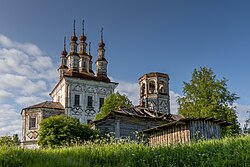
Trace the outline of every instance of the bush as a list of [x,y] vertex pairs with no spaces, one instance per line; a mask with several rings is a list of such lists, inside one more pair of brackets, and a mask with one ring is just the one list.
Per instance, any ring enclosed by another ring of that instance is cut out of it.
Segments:
[[84,141],[89,140],[95,136],[96,136],[97,132],[98,131],[93,130],[88,126],[90,125],[85,125],[81,124],[78,120],[72,117],[63,115],[59,115],[57,116],[53,116],[43,120],[42,121],[40,125],[39,134],[39,139],[38,144],[43,147],[54,147],[66,145],[71,145],[79,143],[81,143]]

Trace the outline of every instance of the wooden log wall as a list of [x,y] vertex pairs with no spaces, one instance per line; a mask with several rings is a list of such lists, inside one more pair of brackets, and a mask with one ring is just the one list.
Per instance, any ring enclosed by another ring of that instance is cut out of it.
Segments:
[[217,124],[213,122],[204,120],[191,120],[193,121],[189,121],[190,131],[190,138],[191,140],[204,139],[220,138],[221,136],[221,127]]
[[169,145],[179,143],[188,143],[190,140],[190,135],[188,127],[186,124],[181,124],[177,125],[173,125],[168,127],[163,130],[154,131],[149,134],[149,145]]
[[221,136],[221,127],[217,124],[213,122],[204,120],[192,120],[190,121],[189,121],[185,124],[176,124],[166,127],[163,128],[165,129],[160,129],[149,132],[148,131],[149,141],[149,145],[168,145],[180,143],[188,143],[192,140],[205,139],[220,138]]

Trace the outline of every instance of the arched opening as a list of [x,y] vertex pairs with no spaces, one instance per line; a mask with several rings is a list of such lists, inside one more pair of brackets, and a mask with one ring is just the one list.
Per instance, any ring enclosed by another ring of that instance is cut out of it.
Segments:
[[167,89],[166,84],[164,81],[160,81],[159,84],[159,93],[167,93]]
[[86,62],[84,60],[83,65],[83,69],[86,70],[87,68]]
[[142,97],[145,93],[145,84],[144,82],[141,86],[141,95]]
[[149,93],[151,94],[155,93],[155,87],[156,89],[155,82],[154,81],[150,81],[149,84]]

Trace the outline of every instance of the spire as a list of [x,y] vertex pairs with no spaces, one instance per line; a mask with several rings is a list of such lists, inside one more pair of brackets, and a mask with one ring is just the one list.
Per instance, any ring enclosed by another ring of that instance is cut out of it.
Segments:
[[64,37],[64,48],[61,54],[62,55],[66,56],[68,54],[66,50],[66,37]]
[[85,42],[87,38],[86,37],[84,33],[84,18],[82,21],[82,34],[80,38],[80,42],[81,41]]
[[74,19],[73,28],[73,36],[71,36],[71,41],[77,41],[78,39],[76,35],[75,28],[75,21]]
[[82,21],[82,35],[84,35],[84,18]]
[[100,41],[98,45],[99,45],[98,52],[98,58],[96,62],[96,71],[97,77],[105,78],[109,80],[107,76],[107,65],[108,63],[106,59],[105,58],[105,49],[104,47],[105,45],[103,41],[103,28],[101,28],[100,35]]
[[97,61],[102,61],[100,60],[107,61],[105,58],[105,50],[104,46],[105,48],[105,43],[103,41],[103,28],[101,28],[100,35],[100,41],[98,45],[99,45],[98,52],[98,57]]
[[67,54],[66,47],[66,37],[64,37],[64,44],[63,51],[61,53],[61,64],[58,70],[59,72],[59,76],[61,79],[64,75],[67,69],[68,69],[67,64],[67,57],[66,57],[68,53]]
[[76,36],[75,31],[75,19],[73,24],[74,30],[74,36]]
[[103,27],[102,27],[100,32],[100,36],[99,49],[100,47],[104,48],[105,44],[103,41]]
[[102,43],[103,41],[103,28],[102,26],[100,33],[101,33],[101,37],[100,38]]

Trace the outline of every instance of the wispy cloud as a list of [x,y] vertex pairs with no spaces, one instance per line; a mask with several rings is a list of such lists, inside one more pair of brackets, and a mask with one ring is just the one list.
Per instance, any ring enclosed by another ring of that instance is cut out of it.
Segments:
[[53,64],[52,59],[48,56],[37,46],[31,43],[21,43],[13,41],[4,35],[0,34],[0,100],[0,135],[12,134],[17,133],[21,136],[21,117],[20,112],[21,108],[26,107],[35,103],[50,99],[48,95],[43,92],[48,92],[51,90],[50,83],[55,83],[57,78],[57,70]]

